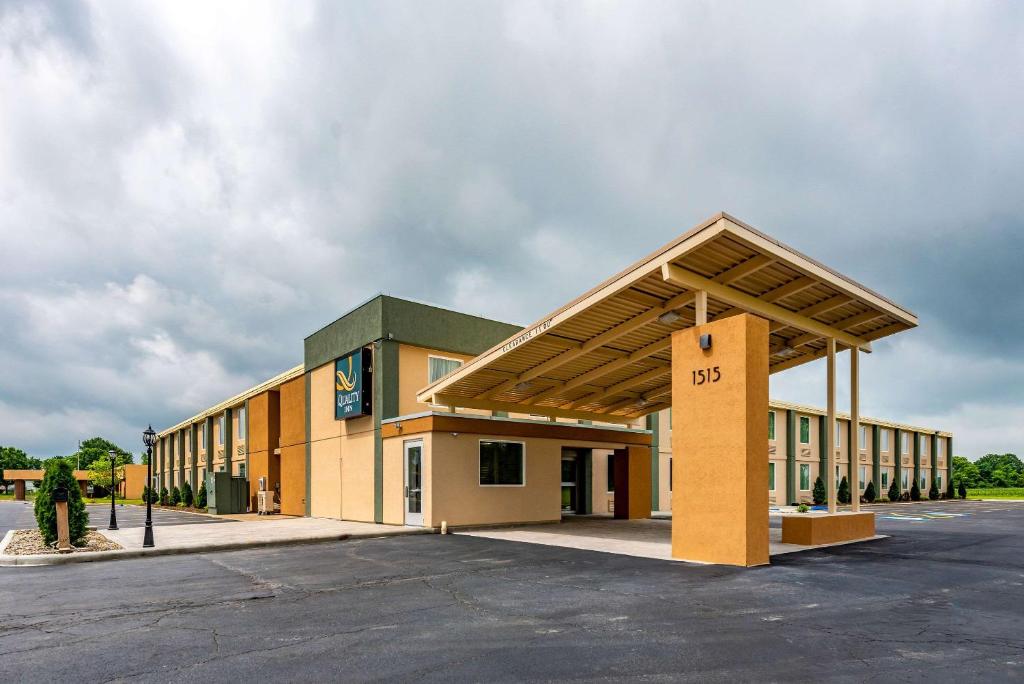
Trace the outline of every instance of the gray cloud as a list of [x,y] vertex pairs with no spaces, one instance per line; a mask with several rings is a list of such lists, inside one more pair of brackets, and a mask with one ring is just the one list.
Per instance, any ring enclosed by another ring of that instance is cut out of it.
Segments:
[[[0,208],[3,266],[0,276],[0,443],[16,443],[38,455],[70,451],[78,439],[102,433],[131,446],[146,423],[164,426],[301,360],[301,337],[380,289],[522,324],[533,320],[722,208],[917,310],[923,327],[877,348],[864,362],[864,412],[954,430],[963,454],[1024,449],[1024,381],[1020,260],[1024,252],[1024,72],[1024,10],[1009,4],[820,5],[476,3],[80,4],[0,3]],[[815,364],[772,380],[776,397],[820,404],[822,370]]]

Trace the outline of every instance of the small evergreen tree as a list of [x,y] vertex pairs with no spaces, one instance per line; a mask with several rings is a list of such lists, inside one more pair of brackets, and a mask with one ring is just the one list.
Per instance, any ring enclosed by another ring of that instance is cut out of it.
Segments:
[[169,501],[169,493],[166,487],[162,487],[160,491],[160,497],[159,502],[163,505],[168,505]]
[[851,495],[848,481],[846,477],[844,476],[841,481],[837,493],[837,499],[840,504],[849,504],[851,500]]
[[207,491],[205,481],[203,481],[200,486],[196,498],[196,508],[207,508]]
[[921,500],[921,492],[916,478],[910,490],[910,499],[915,502]]
[[891,502],[899,501],[900,496],[900,491],[894,478],[889,487],[888,492],[888,497]]
[[150,494],[148,485],[144,485],[141,498],[143,503],[147,503],[149,499]]
[[954,483],[952,479],[949,479],[947,485],[947,490],[944,496],[948,499],[952,499],[956,498],[956,493]]
[[937,482],[933,477],[931,485],[928,492],[928,496],[929,500],[935,500],[939,499],[939,492]]
[[827,493],[825,484],[820,476],[818,476],[815,481],[812,494],[813,500],[816,505],[821,505],[827,502]]
[[187,481],[183,483],[181,490],[181,500],[186,506],[191,507],[194,501],[194,495],[190,483]]
[[873,481],[869,481],[865,488],[864,495],[863,494],[864,500],[868,503],[872,503],[876,498],[876,494],[874,486]]
[[958,488],[958,494],[961,499],[966,499],[967,494],[967,490],[964,482],[961,481]]
[[177,486],[173,486],[170,491],[170,505],[175,506],[181,502],[181,496],[179,488]]
[[57,522],[56,505],[53,499],[53,492],[59,487],[66,488],[68,496],[68,520],[70,541],[74,545],[79,545],[87,534],[88,516],[78,483],[75,478],[71,464],[61,457],[47,461],[44,477],[35,493],[34,512],[40,533],[46,543],[51,544],[57,540]]

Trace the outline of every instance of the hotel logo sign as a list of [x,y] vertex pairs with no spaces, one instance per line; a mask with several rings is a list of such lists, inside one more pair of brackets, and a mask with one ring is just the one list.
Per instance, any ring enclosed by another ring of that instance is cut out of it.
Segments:
[[335,397],[336,419],[340,420],[372,414],[372,355],[369,350],[360,348],[335,361]]

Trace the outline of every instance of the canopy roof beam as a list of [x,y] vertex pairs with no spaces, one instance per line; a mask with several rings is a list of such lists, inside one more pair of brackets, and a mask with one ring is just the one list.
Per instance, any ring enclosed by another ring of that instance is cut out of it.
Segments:
[[692,292],[686,292],[669,299],[661,304],[631,318],[594,337],[571,348],[555,357],[524,372],[515,378],[506,381],[478,395],[482,399],[491,398],[513,388],[520,383],[526,382],[552,371],[586,354],[657,320],[660,316],[693,303],[696,295]]
[[804,331],[842,342],[848,346],[870,350],[870,342],[841,330],[820,322],[800,313],[796,313],[775,304],[770,303],[677,266],[671,263],[662,265],[662,276],[665,281],[686,288],[696,290],[702,289],[707,291],[709,296],[729,305],[743,308],[750,312]]

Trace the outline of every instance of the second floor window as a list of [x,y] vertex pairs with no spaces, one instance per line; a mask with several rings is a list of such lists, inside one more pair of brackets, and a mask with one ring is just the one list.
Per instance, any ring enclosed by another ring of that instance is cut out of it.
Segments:
[[238,410],[238,420],[237,435],[240,440],[244,440],[245,436],[246,428],[246,411],[244,407]]
[[428,383],[432,383],[436,381],[463,365],[462,360],[433,356],[428,356]]

